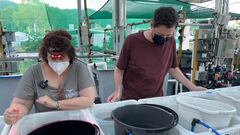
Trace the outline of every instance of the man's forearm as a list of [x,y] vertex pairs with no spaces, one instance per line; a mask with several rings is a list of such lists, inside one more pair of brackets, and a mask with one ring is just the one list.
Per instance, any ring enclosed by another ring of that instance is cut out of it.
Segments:
[[114,85],[115,90],[119,90],[120,92],[122,85],[122,80],[124,71],[119,69],[120,68],[115,67],[114,74],[114,81],[115,87]]
[[196,86],[189,80],[185,77],[179,68],[171,68],[169,71],[169,72],[174,78],[180,82],[186,87],[190,90],[194,90]]

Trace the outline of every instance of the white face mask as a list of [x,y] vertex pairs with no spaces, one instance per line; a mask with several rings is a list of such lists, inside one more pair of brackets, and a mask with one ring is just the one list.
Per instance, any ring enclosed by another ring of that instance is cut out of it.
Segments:
[[60,76],[67,68],[69,66],[69,62],[68,61],[66,62],[48,62],[49,66]]

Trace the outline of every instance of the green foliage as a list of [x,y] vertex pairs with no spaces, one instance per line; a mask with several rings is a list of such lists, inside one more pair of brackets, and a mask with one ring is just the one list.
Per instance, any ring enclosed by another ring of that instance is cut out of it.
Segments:
[[1,13],[1,18],[3,26],[4,29],[7,30],[11,31],[12,29],[16,28],[16,26],[14,20],[14,13],[16,9],[15,9],[12,7],[7,7],[3,9],[2,9],[0,13]]
[[[38,50],[41,39],[45,34],[47,30],[51,30],[50,23],[52,27],[52,29],[68,29],[68,25],[70,24],[74,24],[75,28],[77,27],[77,10],[75,9],[71,9],[61,10],[57,8],[51,7],[40,2],[42,1],[38,0],[26,0],[21,4],[15,4],[11,2],[5,0],[2,6],[2,0],[0,0],[1,1],[0,12],[0,19],[6,31],[20,31],[28,34],[29,36],[29,41],[25,41],[20,44],[22,45],[17,47],[17,50],[22,52],[23,50],[26,52],[35,52]],[[73,37],[72,43],[74,47],[78,47],[78,42],[77,37],[75,34]]]
[[107,36],[109,37],[106,44],[106,50],[113,50],[113,32],[107,32]]
[[20,70],[19,74],[24,74],[28,68],[32,66],[33,64],[37,64],[37,60],[30,60],[26,61],[20,61],[19,64],[19,70]]
[[47,6],[49,5],[44,6],[46,7],[47,15],[49,23],[50,24],[52,29],[68,29],[69,25],[70,24],[74,24],[74,26],[77,26],[77,10],[75,9],[70,9],[62,10],[58,8]]
[[[4,26],[6,31],[20,31],[25,33],[29,36],[29,40],[21,43],[21,45],[16,47],[17,52],[36,52],[38,49],[41,42],[42,37],[45,35],[46,31],[57,29],[62,29],[69,30],[69,24],[73,24],[76,30],[77,29],[78,23],[78,18],[77,9],[61,9],[44,4],[41,0],[23,0],[22,3],[18,4],[5,0],[0,0],[1,4],[0,9],[0,19]],[[96,20],[92,26],[92,28],[104,28],[108,25],[112,24],[112,20]],[[79,48],[78,40],[78,36],[75,29],[75,32],[69,31],[73,38],[71,42],[74,47],[78,50]],[[112,51],[112,33],[108,31],[107,36],[108,37],[107,44],[107,49]],[[91,48],[95,51],[103,52],[103,46],[94,46]],[[92,9],[88,9],[88,15],[92,14],[96,11]],[[82,9],[82,20],[84,20],[84,12]],[[90,22],[94,22],[91,19]],[[88,50],[87,48],[86,46],[86,50]]]
[[102,52],[103,50],[103,48],[98,46],[93,46],[92,49],[93,51]]
[[21,48],[27,52],[37,52],[39,48],[42,41],[42,37],[41,39],[40,37],[36,35],[31,35],[33,36],[29,36],[29,40],[27,41],[21,42]]
[[14,31],[19,31],[24,32],[29,34],[33,33],[38,34],[45,34],[45,30],[47,30],[50,28],[48,23],[45,9],[43,4],[19,4],[17,9],[14,14],[14,23],[16,24],[16,28],[18,28]]

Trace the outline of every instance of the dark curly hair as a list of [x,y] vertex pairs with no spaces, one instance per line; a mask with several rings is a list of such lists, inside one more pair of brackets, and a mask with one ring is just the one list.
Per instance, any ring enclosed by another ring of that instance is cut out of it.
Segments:
[[48,52],[50,48],[52,48],[63,53],[66,53],[70,59],[70,63],[71,63],[75,60],[76,56],[75,48],[72,46],[70,40],[72,39],[71,35],[67,32],[63,30],[57,30],[55,31],[51,31],[46,34],[45,37],[44,37],[39,50],[39,57],[43,60],[47,62],[48,62],[47,57]]
[[53,32],[53,34],[54,34],[68,38],[70,40],[72,40],[72,36],[66,31],[62,30],[56,30],[51,32]]
[[172,27],[173,27],[177,26],[178,18],[178,17],[177,13],[175,9],[171,7],[161,7],[157,9],[156,9],[154,13],[153,24],[154,27],[159,27],[157,26],[163,25],[169,28]]

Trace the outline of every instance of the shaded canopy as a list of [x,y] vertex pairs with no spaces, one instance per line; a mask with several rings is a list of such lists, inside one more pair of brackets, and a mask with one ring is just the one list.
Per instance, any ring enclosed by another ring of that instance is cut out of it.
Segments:
[[[181,10],[185,11],[187,18],[191,19],[206,18],[213,18],[214,9],[208,8],[203,7],[188,3],[179,1],[177,0],[126,0],[126,6],[127,14],[127,18],[137,18],[148,19],[153,17],[153,14],[154,10],[160,7],[165,6],[170,6],[174,8],[178,11]],[[111,19],[112,17],[112,0],[108,0],[104,6],[100,9],[90,16],[90,19]],[[232,17],[240,17],[240,14],[232,13],[230,13]]]

